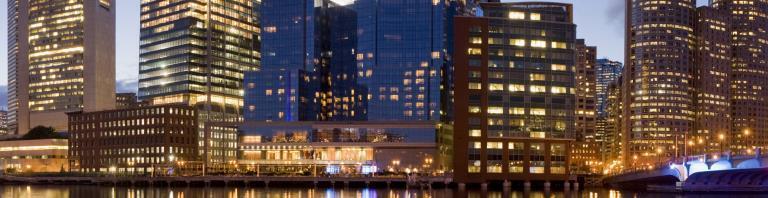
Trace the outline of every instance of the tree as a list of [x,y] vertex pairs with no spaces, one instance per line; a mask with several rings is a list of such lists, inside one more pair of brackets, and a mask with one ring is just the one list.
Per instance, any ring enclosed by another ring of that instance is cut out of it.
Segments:
[[30,140],[33,139],[58,139],[65,138],[55,132],[55,130],[53,127],[37,126],[33,128],[30,131],[22,137],[22,139]]

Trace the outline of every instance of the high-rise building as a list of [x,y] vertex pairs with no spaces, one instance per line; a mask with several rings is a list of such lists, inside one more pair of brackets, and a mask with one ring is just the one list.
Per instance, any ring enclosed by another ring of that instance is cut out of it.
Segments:
[[731,79],[731,110],[733,123],[730,135],[725,132],[715,132],[724,134],[724,142],[734,142],[731,148],[740,150],[749,149],[753,146],[765,148],[768,144],[768,74],[768,63],[765,59],[768,59],[768,41],[768,33],[765,29],[768,25],[768,2],[761,1],[711,0],[712,7],[730,13],[731,51],[732,70]]
[[367,112],[367,120],[427,120],[438,121],[441,117],[441,113],[446,114],[450,112],[441,112],[442,100],[451,101],[446,95],[441,88],[448,79],[444,77],[451,72],[447,62],[450,38],[447,38],[450,27],[448,21],[452,16],[452,7],[458,5],[452,0],[414,1],[401,1],[357,0],[354,5],[358,23],[357,37],[358,42],[356,50],[357,70],[360,82],[367,90],[368,97]]
[[340,4],[335,1],[265,0],[262,4],[261,21],[263,25],[262,46],[263,55],[262,70],[246,73],[246,100],[245,119],[255,121],[298,121],[365,120],[365,89],[358,84],[357,67],[355,63],[355,51],[357,43],[357,13],[347,4]]
[[536,181],[568,181],[571,147],[574,128],[575,97],[576,37],[576,26],[572,22],[572,4],[531,2],[527,3],[481,3],[483,16],[454,18],[454,49],[453,60],[455,64],[454,138],[454,181],[461,183],[484,183],[492,181],[522,180],[527,182]]
[[116,96],[116,107],[117,109],[130,108],[137,107],[139,106],[139,102],[138,102],[136,93],[117,93]]
[[259,43],[259,29],[254,11],[257,3],[251,0],[144,0],[141,4],[141,25],[139,99],[154,105],[174,103],[180,103],[196,107],[199,111],[200,127],[199,141],[200,153],[209,165],[225,165],[235,160],[237,139],[235,128],[207,127],[206,123],[211,122],[238,121],[242,120],[243,94],[243,78],[245,72],[256,70],[260,62]]
[[[694,130],[684,136],[686,148],[682,154],[694,154],[718,152],[722,146],[728,145],[725,136],[730,136],[732,124],[731,110],[732,68],[732,60],[731,31],[731,17],[729,11],[708,7],[699,7],[697,13],[695,31],[697,35],[696,45],[694,74],[695,102],[695,117]],[[747,146],[742,144],[734,144],[736,145]],[[721,134],[724,138],[720,139]]]
[[9,111],[11,131],[16,134],[24,134],[32,127],[39,125],[51,126],[60,131],[67,130],[66,111],[94,111],[115,108],[115,1],[103,0],[52,1],[42,0],[11,0],[8,5],[9,57]]
[[[608,97],[609,88],[610,84],[616,83],[617,79],[621,76],[621,72],[623,68],[623,64],[620,62],[607,59],[597,59],[596,70],[596,84],[595,88],[596,102],[596,112],[599,122],[601,115],[605,113],[609,105],[606,101]],[[600,127],[598,122],[598,132],[599,134]]]
[[625,160],[632,159],[634,165],[648,165],[670,159],[677,154],[684,145],[684,136],[693,130],[695,115],[694,105],[695,93],[693,82],[695,78],[692,72],[695,68],[694,61],[696,38],[694,31],[696,20],[696,2],[691,0],[672,0],[666,1],[644,0],[627,0],[626,65],[623,75],[624,107],[624,129],[628,143],[625,150]]
[[576,97],[575,104],[575,128],[574,137],[576,141],[572,147],[571,163],[573,167],[573,171],[577,174],[595,173],[600,171],[599,165],[601,164],[599,158],[599,144],[597,140],[596,127],[597,122],[596,117],[596,67],[597,47],[586,45],[585,39],[577,39],[575,46],[576,53],[575,76],[575,93]]

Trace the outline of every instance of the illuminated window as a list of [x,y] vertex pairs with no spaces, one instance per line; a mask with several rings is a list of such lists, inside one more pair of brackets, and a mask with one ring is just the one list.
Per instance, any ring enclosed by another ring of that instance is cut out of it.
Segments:
[[537,13],[530,13],[530,20],[541,20],[541,14]]
[[531,85],[530,88],[530,92],[533,93],[542,93],[546,92],[546,86],[536,85]]
[[488,113],[491,114],[503,114],[504,112],[504,108],[502,107],[488,107]]
[[510,110],[510,114],[517,115],[524,115],[525,113],[525,108],[515,107],[516,108],[511,108]]
[[513,19],[525,19],[525,13],[523,12],[515,11],[511,11],[510,13],[509,11],[508,18]]
[[540,40],[532,40],[531,43],[531,47],[540,48],[546,48],[546,41]]
[[510,92],[524,92],[525,90],[525,85],[519,84],[509,84],[508,87]]
[[526,44],[526,40],[524,39],[510,39],[510,44],[515,46],[524,47]]
[[468,48],[468,54],[471,55],[480,55],[482,54],[482,50],[479,48]]
[[530,137],[533,138],[544,138],[546,137],[545,132],[530,132]]
[[567,49],[567,44],[563,42],[551,42],[552,48],[561,49]]
[[530,74],[529,76],[531,81],[542,81],[546,80],[546,75],[542,74]]
[[472,137],[481,137],[481,130],[479,129],[471,129],[469,132],[469,136]]
[[565,71],[567,70],[567,66],[566,65],[558,64],[552,64],[551,66],[551,70],[556,71]]
[[563,94],[567,92],[567,88],[566,87],[562,87],[554,86],[552,87],[551,88],[551,93],[556,94]]
[[478,106],[469,106],[469,112],[472,113],[479,113],[481,112],[481,108]]
[[501,142],[487,142],[487,149],[503,149],[503,143]]
[[489,85],[489,90],[492,91],[502,91],[504,90],[504,86],[503,84],[491,83]]
[[540,116],[546,115],[546,109],[540,108],[532,108],[531,107],[530,112],[531,110],[530,115],[542,115]]
[[475,44],[482,44],[483,42],[483,41],[482,37],[471,37],[470,39],[470,43]]
[[469,83],[469,89],[476,90],[481,90],[482,88],[482,84],[480,83]]

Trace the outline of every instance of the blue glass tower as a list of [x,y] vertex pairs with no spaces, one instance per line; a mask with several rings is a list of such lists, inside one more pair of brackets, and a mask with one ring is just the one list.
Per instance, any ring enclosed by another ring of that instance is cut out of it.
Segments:
[[261,71],[246,73],[246,84],[245,119],[256,121],[303,121],[326,120],[361,120],[365,118],[365,89],[357,83],[357,69],[355,65],[355,55],[357,20],[355,10],[328,0],[309,1],[303,0],[264,0],[261,9],[263,67]]
[[447,66],[447,28],[448,10],[451,5],[444,0],[424,1],[402,0],[356,0],[354,7],[358,14],[358,44],[357,61],[361,84],[367,86],[368,92],[367,120],[440,120],[441,87],[443,71]]

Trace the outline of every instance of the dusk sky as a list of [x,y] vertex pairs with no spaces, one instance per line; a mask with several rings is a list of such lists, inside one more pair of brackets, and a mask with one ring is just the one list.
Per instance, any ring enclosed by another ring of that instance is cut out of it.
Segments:
[[[574,17],[578,28],[578,38],[585,38],[588,45],[598,46],[598,58],[609,58],[615,60],[623,61],[623,46],[624,0],[535,0],[542,1],[573,3],[575,11]],[[139,26],[140,0],[119,0],[117,6],[117,55],[116,63],[118,92],[136,91],[137,86],[139,55]],[[3,50],[0,54],[0,82],[0,90],[5,90],[4,87],[7,83],[7,3],[2,3],[0,14],[0,46]],[[5,102],[5,91],[0,91],[0,101]],[[513,3],[519,0],[505,0]],[[707,2],[699,0],[699,5]]]

